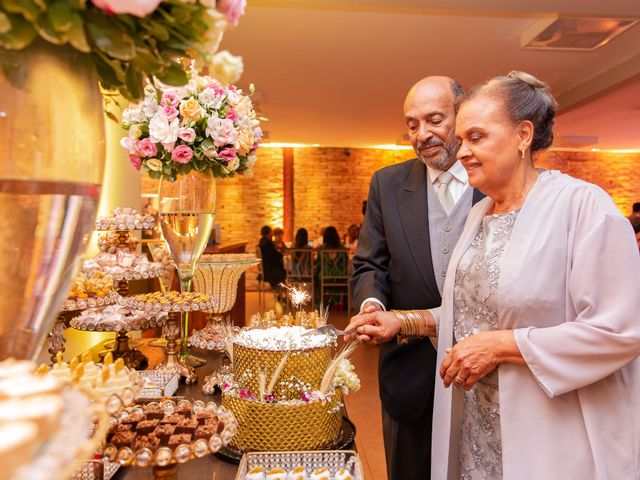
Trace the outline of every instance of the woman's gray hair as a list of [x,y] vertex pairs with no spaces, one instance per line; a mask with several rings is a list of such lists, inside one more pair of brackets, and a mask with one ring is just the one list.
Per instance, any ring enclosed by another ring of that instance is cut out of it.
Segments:
[[472,88],[462,96],[459,105],[463,104],[480,93],[492,95],[502,99],[512,122],[517,123],[527,120],[533,124],[534,134],[530,148],[532,153],[547,149],[553,143],[553,127],[558,104],[550,91],[549,86],[532,75],[524,72],[513,70],[506,76],[498,76]]

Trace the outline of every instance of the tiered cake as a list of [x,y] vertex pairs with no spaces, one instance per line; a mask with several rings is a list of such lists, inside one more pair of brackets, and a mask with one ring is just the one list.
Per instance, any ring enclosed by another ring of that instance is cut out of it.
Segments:
[[238,431],[232,440],[231,446],[243,451],[265,451],[310,450],[329,447],[337,440],[341,423],[342,391],[331,382],[322,388],[322,382],[332,362],[332,350],[336,343],[335,337],[322,334],[303,336],[305,329],[297,326],[243,329],[233,340],[232,364],[233,378],[223,384],[222,405],[234,413],[238,421]]

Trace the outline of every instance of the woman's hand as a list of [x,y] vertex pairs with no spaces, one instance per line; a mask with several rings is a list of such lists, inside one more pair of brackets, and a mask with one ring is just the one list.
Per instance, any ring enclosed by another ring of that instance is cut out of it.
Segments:
[[375,344],[384,343],[394,338],[400,332],[400,322],[395,313],[380,310],[367,309],[351,318],[351,321],[345,330],[357,329],[357,334],[345,336],[345,341],[351,341],[357,339],[364,343],[371,344]]
[[470,390],[477,382],[489,374],[502,363],[510,363],[524,365],[525,363],[516,345],[512,330],[502,330],[498,331],[482,332],[466,338],[449,349],[440,367],[440,375],[446,388],[453,384],[457,387],[462,387],[466,390]]

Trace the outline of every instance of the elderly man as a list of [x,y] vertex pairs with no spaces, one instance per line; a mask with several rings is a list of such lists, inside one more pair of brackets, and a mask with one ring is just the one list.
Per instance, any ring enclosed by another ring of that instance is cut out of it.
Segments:
[[[425,309],[439,306],[450,255],[461,233],[470,207],[483,195],[469,187],[466,171],[456,159],[457,143],[454,133],[456,100],[462,93],[462,87],[452,79],[445,77],[427,77],[412,86],[404,102],[404,116],[416,158],[376,171],[371,180],[366,213],[354,259],[354,271],[351,281],[355,304],[361,304],[360,313],[381,309]],[[429,340],[417,339],[404,344],[393,342],[380,345],[379,381],[388,476],[390,480],[424,480],[430,477],[431,432],[436,359],[436,352]]]

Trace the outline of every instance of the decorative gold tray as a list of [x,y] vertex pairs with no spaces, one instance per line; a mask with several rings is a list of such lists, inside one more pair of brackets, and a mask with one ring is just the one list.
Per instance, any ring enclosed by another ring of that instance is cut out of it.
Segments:
[[155,449],[147,448],[134,449],[130,446],[117,446],[112,443],[113,437],[107,442],[103,450],[106,458],[119,463],[123,466],[158,467],[166,467],[187,462],[192,459],[201,457],[216,452],[222,447],[227,445],[237,430],[237,423],[233,414],[223,407],[219,407],[213,402],[206,403],[199,401],[192,403],[187,400],[182,400],[177,403],[167,400],[159,403],[153,402],[140,406],[130,407],[120,412],[117,417],[112,417],[112,425],[110,433],[114,433],[116,426],[127,422],[127,419],[140,414],[145,415],[150,411],[150,407],[160,406],[164,414],[160,421],[173,414],[180,408],[184,408],[196,415],[207,412],[216,416],[219,420],[218,425],[223,425],[222,431],[218,428],[212,436],[191,441],[181,444],[174,448],[162,445]]
[[136,317],[129,314],[122,315],[122,322],[100,319],[99,312],[95,312],[99,317],[91,316],[90,312],[85,312],[85,314],[73,318],[69,321],[69,325],[74,328],[82,331],[111,332],[126,332],[146,329],[164,326],[167,320],[167,316],[161,312],[154,313],[140,312]]
[[131,297],[122,297],[120,303],[131,308],[148,312],[183,312],[205,310],[213,308],[215,301],[213,298],[203,294],[198,294],[190,292],[184,293],[171,292],[163,293],[157,292],[153,294],[144,294]]
[[88,308],[93,308],[111,305],[117,303],[120,296],[114,289],[106,295],[102,297],[74,298],[68,298],[63,305],[63,311],[71,311],[84,310]]

